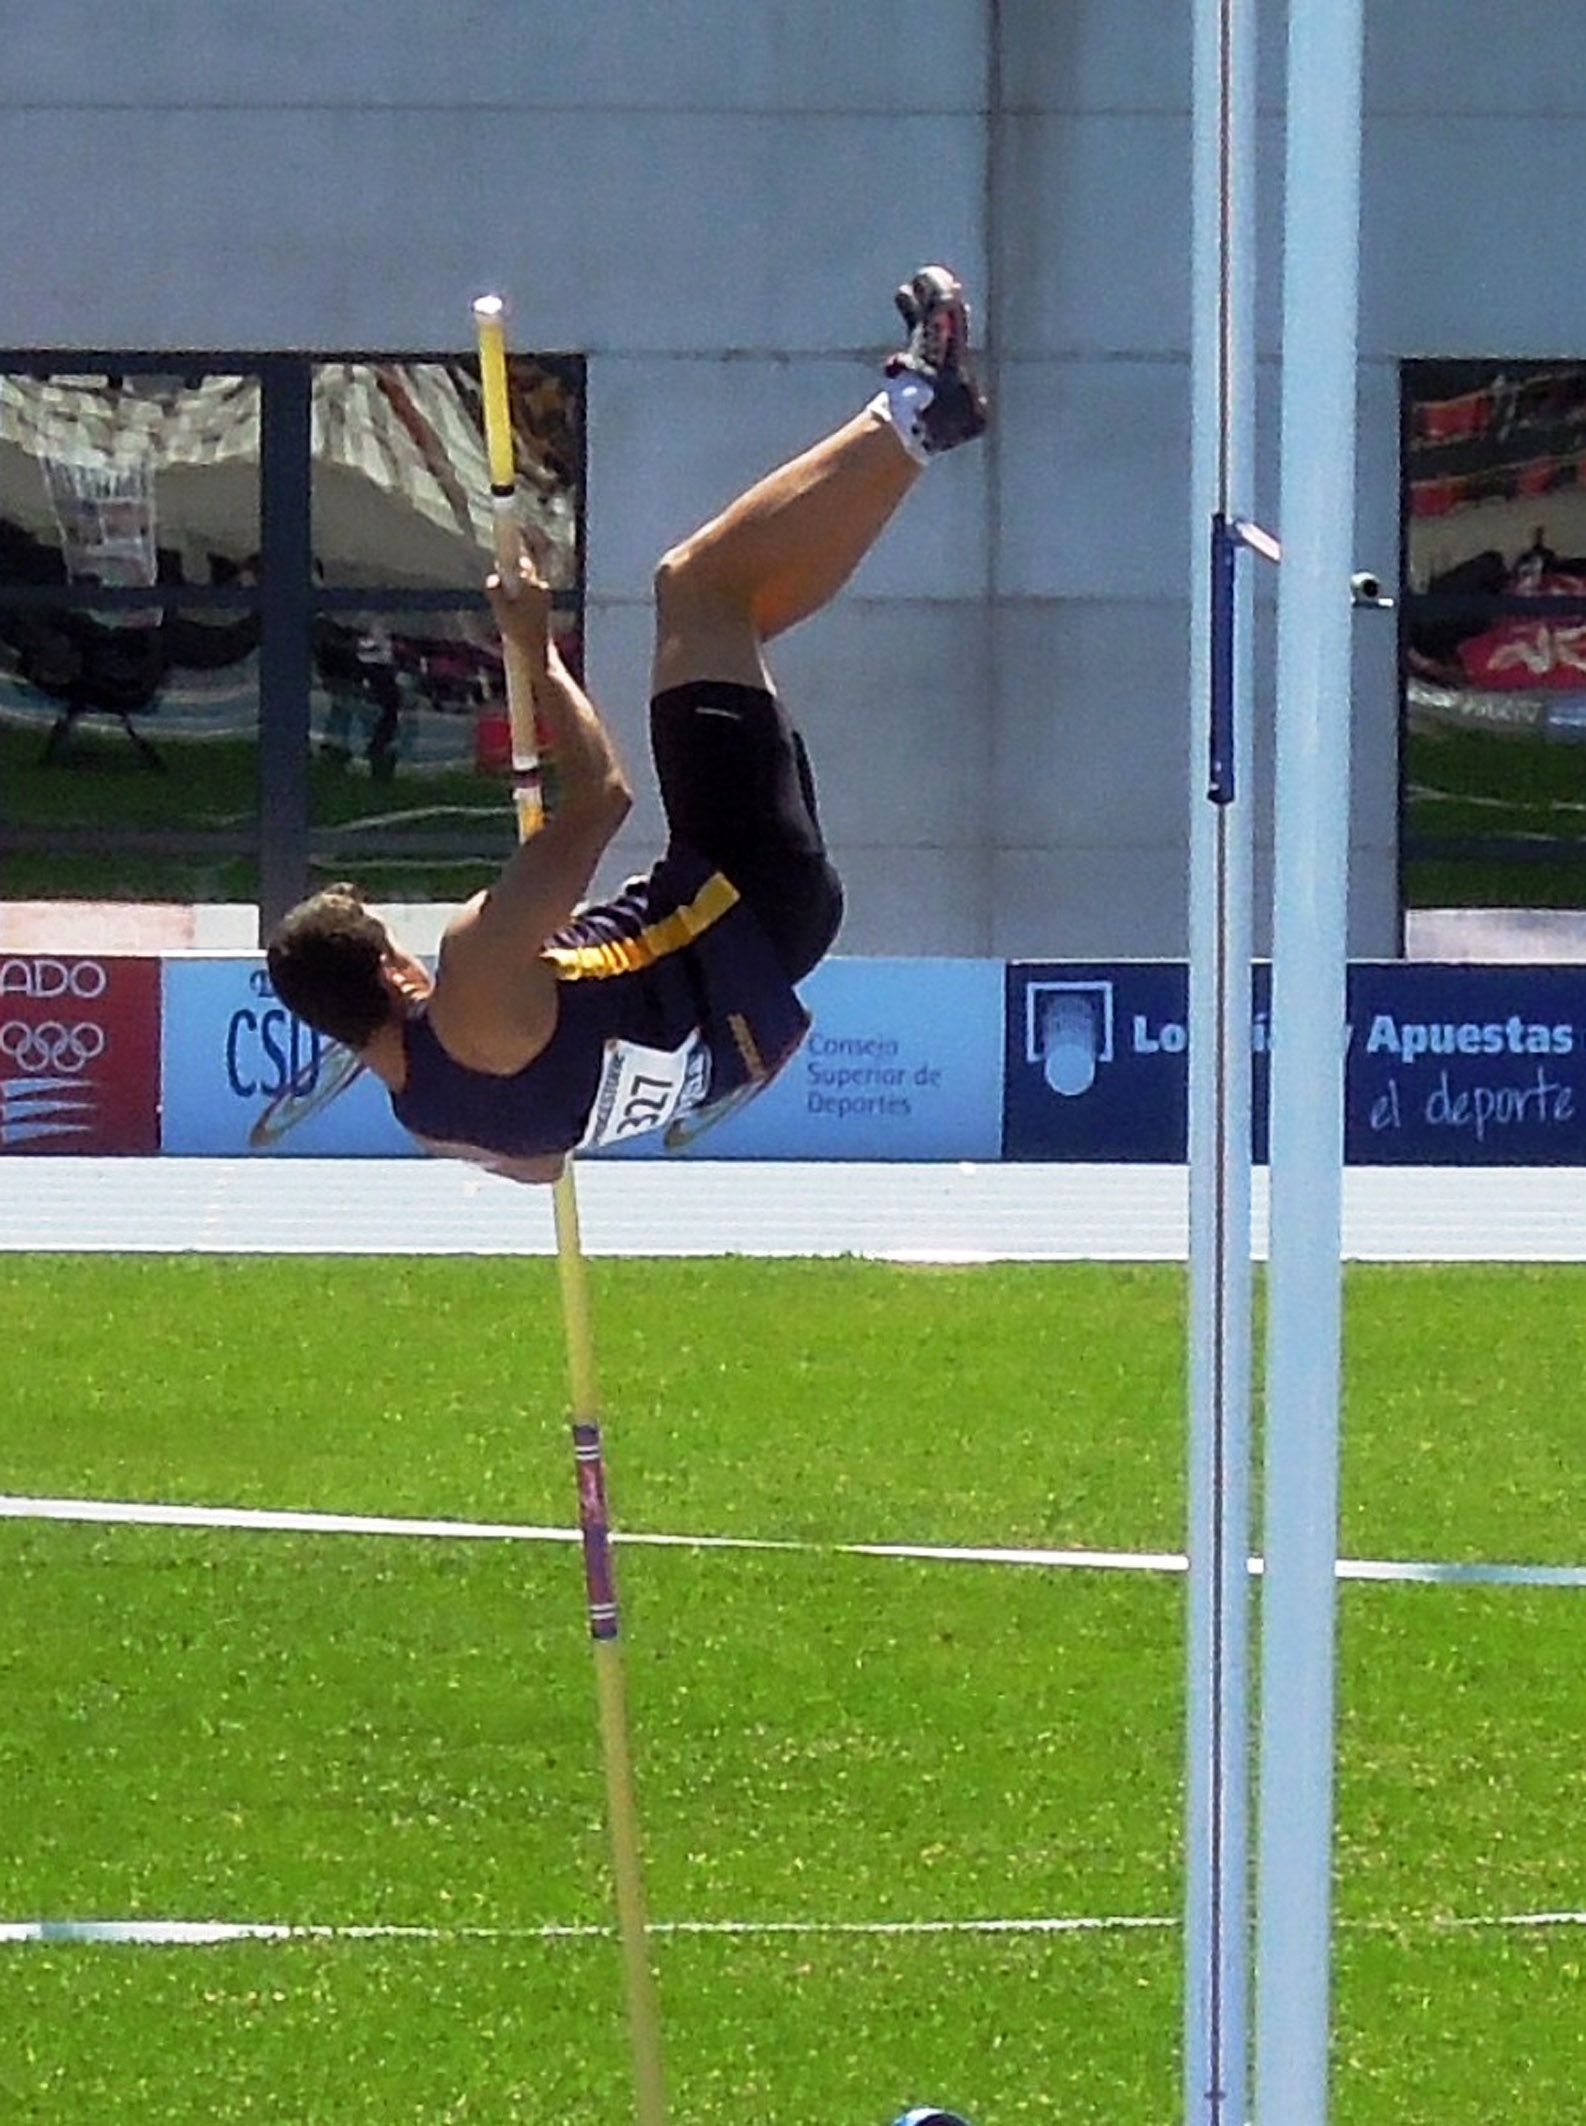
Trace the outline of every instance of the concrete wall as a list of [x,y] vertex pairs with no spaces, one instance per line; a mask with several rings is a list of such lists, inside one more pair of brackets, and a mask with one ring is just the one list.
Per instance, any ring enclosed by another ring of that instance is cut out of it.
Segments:
[[[980,288],[1000,422],[993,446],[937,466],[840,605],[779,651],[778,671],[815,751],[829,830],[852,891],[847,951],[1168,953],[1185,945],[1189,0],[579,0],[268,0],[56,0],[48,6],[5,6],[1,82],[0,345],[433,348],[466,344],[467,299],[484,284],[512,291],[522,339],[590,354],[590,619],[593,683],[632,746],[639,745],[650,569],[661,547],[860,402],[891,329],[892,280],[922,256],[948,257]],[[1563,0],[1495,14],[1485,0],[1393,0],[1370,13],[1359,555],[1392,576],[1397,558],[1396,361],[1417,353],[1580,354],[1586,335],[1582,237],[1566,206],[1586,142],[1586,74],[1568,65],[1579,9]],[[1396,706],[1391,622],[1364,620],[1356,636],[1355,950],[1395,949]],[[1282,9],[1264,0],[1264,329],[1266,408],[1274,408]],[[645,806],[618,856],[642,862],[657,824]]]

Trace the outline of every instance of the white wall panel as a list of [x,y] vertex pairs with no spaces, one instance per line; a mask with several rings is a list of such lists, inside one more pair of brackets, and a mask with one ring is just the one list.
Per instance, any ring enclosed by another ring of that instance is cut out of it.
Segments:
[[1362,249],[1362,353],[1382,355],[1578,355],[1586,344],[1586,231],[1569,205],[1578,189],[1586,148],[1586,116],[1466,118],[1439,116],[1376,117],[1367,128],[1364,170],[1365,234]]
[[994,917],[990,950],[1009,957],[1090,958],[1177,956],[1186,951],[1187,859],[1180,847],[1124,841],[1121,836],[1107,847],[999,849],[992,857]]
[[1050,601],[1003,608],[997,619],[993,840],[1001,846],[1093,846],[1122,836],[1132,842],[1175,842],[1185,834],[1189,748],[1187,604]]
[[[1190,124],[1188,112],[1019,114],[1000,121],[997,164],[1007,207],[997,228],[998,312],[1003,344],[1010,356],[1184,355],[1190,334]],[[1256,335],[1263,352],[1274,352],[1281,333],[1281,255],[1284,146],[1281,119],[1268,115],[1258,124]]]
[[772,647],[771,660],[780,691],[806,738],[816,774],[823,824],[833,847],[962,848],[977,846],[986,838],[989,759],[986,672],[987,621],[980,602],[925,604],[845,599]]
[[136,9],[107,7],[104,0],[54,0],[48,8],[7,7],[0,104],[252,105],[287,102],[342,106],[455,104],[591,110],[634,107],[658,109],[975,110],[983,104],[984,10],[959,0],[869,0],[861,11],[844,0],[694,0],[662,8],[649,1],[471,0],[465,8],[418,0],[370,0],[346,10],[310,0],[166,0]]
[[[1586,114],[1586,71],[1570,63],[1582,36],[1579,0],[1529,0],[1523,11],[1495,9],[1491,0],[1393,0],[1366,8],[1366,99],[1369,112]],[[1157,0],[1002,0],[1004,97],[1009,108],[1102,113],[1187,110],[1190,98],[1191,10]],[[1283,100],[1286,24],[1283,0],[1258,0],[1261,101],[1272,108]]]
[[1392,847],[1359,847],[1352,851],[1348,914],[1349,950],[1357,958],[1397,958],[1401,952],[1397,842]]
[[992,863],[985,849],[900,850],[874,846],[836,851],[846,894],[846,916],[835,950],[850,954],[925,954],[987,956],[994,954],[991,923]]
[[1557,114],[1586,115],[1586,70],[1578,62],[1584,20],[1578,0],[1527,0],[1523,8],[1495,8],[1490,0],[1392,0],[1392,4],[1365,8],[1367,111],[1420,112],[1441,117],[1474,112],[1508,112],[1541,124]]
[[642,863],[652,862],[664,839],[664,826],[650,761],[647,714],[653,634],[653,616],[649,603],[591,600],[586,609],[585,646],[585,679],[590,693],[615,737],[634,788],[636,802],[624,831],[623,846],[642,850]]
[[[1351,848],[1348,902],[1349,956],[1361,959],[1398,957],[1398,885],[1396,848],[1357,844]],[[1253,852],[1253,888],[1256,909],[1255,952],[1265,958],[1271,951],[1272,855],[1269,844],[1260,843]]]
[[1154,0],[1001,0],[1004,96],[1007,107],[1053,111],[1122,112],[1187,110],[1190,96],[1191,10]]
[[483,283],[506,287],[538,344],[557,348],[821,350],[891,344],[890,287],[923,256],[944,255],[980,279],[981,126],[974,118],[861,118],[432,112],[85,110],[66,127],[52,110],[0,114],[0,154],[12,175],[11,222],[0,279],[0,343],[447,347],[466,337],[467,300]]
[[[999,168],[1007,200],[1025,202],[1029,211],[1006,213],[999,221],[999,322],[1004,347],[1012,355],[1178,352],[1187,347],[1190,323],[1188,154],[1189,119],[1176,115],[1031,115],[1001,120]],[[1127,190],[1120,187],[1120,170],[1128,170]]]
[[[826,836],[833,845],[962,846],[981,842],[987,830],[988,720],[984,712],[986,620],[980,603],[926,604],[845,598],[774,644],[768,656],[775,684],[811,752]],[[649,759],[646,715],[652,616],[645,605],[597,603],[588,622],[587,681],[621,746],[639,797],[627,834],[659,848],[662,826]]]
[[999,592],[1020,597],[1181,598],[1188,568],[1189,380],[1187,359],[1172,361],[1007,361],[1002,372],[1002,484]]
[[[1087,958],[1178,957],[1187,951],[1187,859],[1181,847],[1118,845],[1109,848],[1002,850],[993,856],[995,915],[991,951],[1013,957]],[[1393,850],[1364,848],[1352,852],[1349,923],[1351,953],[1357,957],[1394,957],[1397,951],[1397,873]],[[1256,953],[1264,957],[1270,950],[1271,860],[1267,846],[1257,845],[1253,867]]]

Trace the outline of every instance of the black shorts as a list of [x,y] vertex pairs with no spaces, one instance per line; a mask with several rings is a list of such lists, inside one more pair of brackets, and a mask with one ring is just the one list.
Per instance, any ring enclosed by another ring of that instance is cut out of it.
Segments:
[[651,702],[651,744],[671,838],[689,844],[729,878],[765,929],[790,980],[802,979],[828,951],[841,921],[844,895],[823,843],[808,752],[775,696],[765,690],[731,682],[698,681],[664,691]]

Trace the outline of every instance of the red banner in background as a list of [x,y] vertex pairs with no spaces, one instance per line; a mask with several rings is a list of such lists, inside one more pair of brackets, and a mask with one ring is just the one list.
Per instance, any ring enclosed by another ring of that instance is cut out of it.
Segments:
[[0,953],[0,1153],[154,1154],[159,1150],[160,1031],[160,963],[157,959]]
[[1458,646],[1460,665],[1477,686],[1492,690],[1519,690],[1556,689],[1574,692],[1586,691],[1586,621],[1573,620],[1550,623],[1525,619],[1508,620]]

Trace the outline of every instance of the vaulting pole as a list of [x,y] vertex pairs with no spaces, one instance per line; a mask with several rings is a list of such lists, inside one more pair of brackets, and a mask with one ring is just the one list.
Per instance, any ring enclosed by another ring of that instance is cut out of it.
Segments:
[[[657,1990],[650,1960],[616,1587],[612,1560],[598,1394],[585,1263],[581,1245],[572,1158],[552,1191],[559,1274],[570,1378],[571,1410],[589,1624],[593,1642],[607,1801],[608,1836],[626,1993],[638,2126],[665,2126],[666,2112]],[[516,462],[506,368],[504,305],[499,296],[485,295],[474,302],[498,576],[508,591],[517,581],[522,537],[516,507]],[[515,806],[520,840],[530,837],[541,823],[538,747],[529,674],[509,642],[505,656]]]

